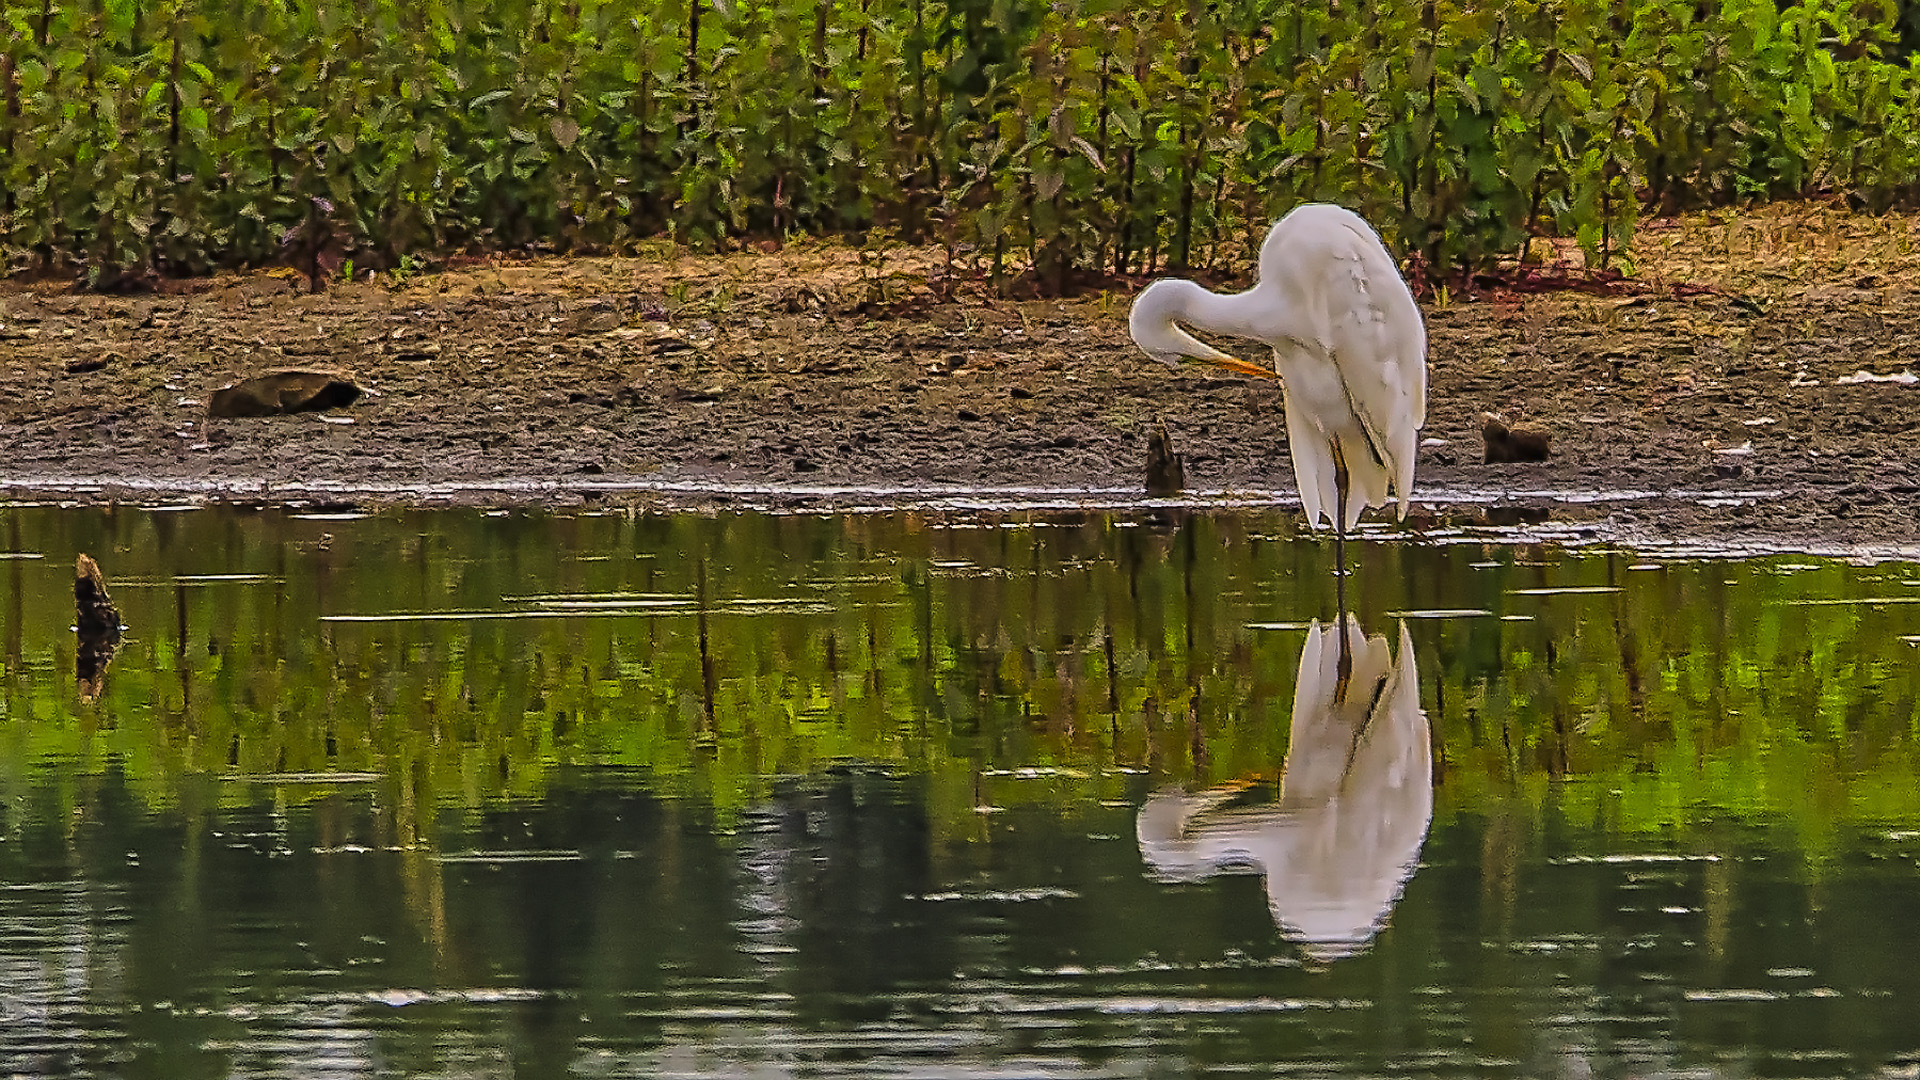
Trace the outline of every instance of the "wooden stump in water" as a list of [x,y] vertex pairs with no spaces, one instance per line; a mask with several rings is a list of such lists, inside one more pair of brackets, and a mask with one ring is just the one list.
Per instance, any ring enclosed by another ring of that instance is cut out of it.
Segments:
[[83,635],[118,637],[120,624],[118,612],[109,595],[103,575],[95,561],[85,553],[77,557],[75,590],[76,608],[76,629]]
[[1146,491],[1151,496],[1171,496],[1179,493],[1184,488],[1184,471],[1181,456],[1172,450],[1170,438],[1164,426],[1160,425],[1149,435],[1146,474]]
[[77,556],[75,589],[77,650],[76,655],[76,677],[83,703],[97,700],[103,688],[106,669],[116,649],[121,627],[119,614],[109,595],[103,575],[96,563],[86,553]]

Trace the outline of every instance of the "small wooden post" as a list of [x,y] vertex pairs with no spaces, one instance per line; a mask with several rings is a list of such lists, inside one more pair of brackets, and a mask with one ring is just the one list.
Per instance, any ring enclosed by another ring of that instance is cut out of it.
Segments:
[[1146,473],[1146,490],[1149,496],[1162,497],[1178,494],[1184,488],[1184,472],[1182,457],[1172,449],[1170,437],[1162,424],[1149,434]]

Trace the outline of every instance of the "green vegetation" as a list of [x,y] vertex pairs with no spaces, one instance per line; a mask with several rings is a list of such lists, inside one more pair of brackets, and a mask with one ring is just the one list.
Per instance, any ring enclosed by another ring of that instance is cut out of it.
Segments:
[[1614,0],[1526,0],[1497,4],[1147,0],[757,0],[714,7],[577,0],[298,0],[260,5],[214,0],[0,0],[0,245],[7,269],[85,270],[97,280],[276,260],[288,228],[336,236],[360,267],[400,268],[406,256],[473,246],[600,249],[663,233],[698,246],[798,232],[878,231],[912,241],[939,240],[1005,274],[1026,266],[1049,288],[1077,273],[1245,263],[1260,224],[1302,199],[1338,200],[1366,213],[1398,248],[1432,269],[1486,265],[1540,232],[1576,237],[1596,263],[1620,258],[1642,209],[1836,191],[1880,207],[1911,196],[1920,161],[1913,67],[1887,61],[1897,6],[1875,0]]

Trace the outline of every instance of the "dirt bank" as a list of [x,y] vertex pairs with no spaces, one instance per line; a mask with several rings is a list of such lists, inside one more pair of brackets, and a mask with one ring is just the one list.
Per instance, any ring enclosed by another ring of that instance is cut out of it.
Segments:
[[[191,283],[184,294],[110,298],[24,285],[0,286],[0,481],[16,498],[48,494],[91,500],[168,495],[482,502],[697,499],[657,489],[679,482],[752,488],[937,485],[1137,489],[1150,426],[1164,421],[1184,455],[1190,487],[1274,492],[1291,489],[1278,384],[1167,371],[1139,356],[1126,337],[1124,296],[1021,302],[939,294],[925,283],[938,253],[896,251],[882,264],[836,247],[724,256],[499,263],[309,294],[272,273]],[[1896,374],[1913,362],[1920,333],[1913,219],[1851,219],[1809,209],[1677,223],[1642,236],[1644,295],[1512,294],[1430,300],[1432,399],[1419,470],[1422,501],[1443,519],[1478,520],[1493,501],[1497,520],[1547,515],[1631,540],[1920,548],[1920,385],[1841,381],[1859,370]],[[210,392],[237,378],[282,365],[346,369],[370,395],[335,414],[209,421]],[[1487,410],[1551,426],[1556,454],[1540,465],[1481,465],[1480,425]]]

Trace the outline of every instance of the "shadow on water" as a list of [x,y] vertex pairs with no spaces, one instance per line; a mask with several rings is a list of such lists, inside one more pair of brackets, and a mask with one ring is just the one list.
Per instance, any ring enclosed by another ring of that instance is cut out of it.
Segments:
[[[1178,1076],[1247,1070],[1343,1075],[1898,1075],[1920,1063],[1910,1007],[1920,988],[1920,743],[1920,575],[1913,566],[1782,558],[1688,562],[1529,546],[1355,543],[1351,620],[1335,617],[1326,542],[1296,536],[1284,514],[916,513],[835,516],[414,513],[359,515],[2,508],[0,533],[0,1074],[83,1076],[556,1075]],[[127,632],[96,701],[79,694],[70,559],[82,550],[106,564]]]

